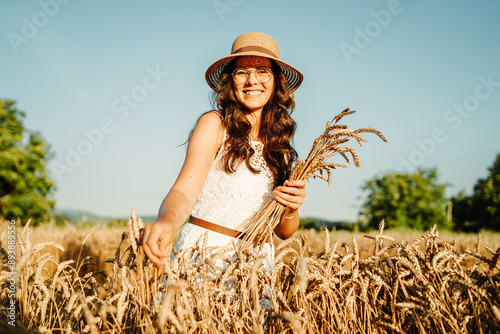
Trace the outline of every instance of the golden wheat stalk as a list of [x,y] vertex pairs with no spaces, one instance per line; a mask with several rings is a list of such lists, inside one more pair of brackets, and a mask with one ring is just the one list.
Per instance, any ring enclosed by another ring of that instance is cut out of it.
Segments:
[[[326,161],[339,153],[349,165],[351,156],[356,167],[361,168],[362,166],[357,154],[351,146],[344,145],[353,137],[361,147],[367,140],[360,135],[363,133],[374,133],[385,142],[387,142],[386,138],[377,130],[368,127],[355,130],[348,129],[346,125],[341,125],[337,123],[345,116],[357,112],[348,108],[335,116],[332,121],[327,122],[323,134],[316,138],[306,159],[304,160],[297,159],[290,175],[290,180],[306,180],[310,178],[320,178],[331,184],[331,170],[339,167],[348,168],[347,164]],[[236,246],[240,249],[248,247],[261,247],[266,240],[271,240],[272,232],[277,224],[278,224],[286,207],[272,198],[258,211],[240,225],[238,229],[244,231],[242,241]],[[326,171],[327,176],[323,175]]]

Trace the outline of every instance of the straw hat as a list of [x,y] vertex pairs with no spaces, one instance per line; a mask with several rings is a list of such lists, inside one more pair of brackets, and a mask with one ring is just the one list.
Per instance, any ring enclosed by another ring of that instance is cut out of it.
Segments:
[[232,46],[231,55],[220,59],[214,63],[207,69],[205,77],[207,82],[212,89],[218,87],[219,80],[226,66],[234,59],[240,56],[259,56],[268,58],[274,60],[284,74],[288,82],[288,86],[287,87],[290,93],[296,90],[300,85],[303,79],[303,75],[293,67],[285,62],[279,59],[279,52],[278,47],[273,38],[266,34],[257,32],[251,32],[240,35],[236,38]]

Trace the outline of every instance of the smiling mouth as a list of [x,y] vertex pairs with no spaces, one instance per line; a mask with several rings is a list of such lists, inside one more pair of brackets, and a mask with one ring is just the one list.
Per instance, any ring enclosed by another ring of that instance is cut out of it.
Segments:
[[261,91],[256,90],[252,91],[244,91],[245,95],[253,96],[257,96],[262,94],[263,92]]

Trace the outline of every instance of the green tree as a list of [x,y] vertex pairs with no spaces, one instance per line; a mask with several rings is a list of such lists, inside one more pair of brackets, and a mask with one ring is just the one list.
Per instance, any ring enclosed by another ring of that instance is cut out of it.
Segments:
[[455,223],[458,228],[464,231],[472,231],[476,232],[483,228],[500,231],[500,154],[498,154],[492,166],[488,169],[489,175],[484,179],[479,179],[474,187],[472,196],[466,196],[462,193],[453,199],[453,218]]
[[30,217],[34,225],[48,219],[51,210],[54,206],[53,194],[55,190],[55,185],[48,175],[46,165],[51,156],[50,147],[44,140],[39,133],[25,129],[22,120],[26,113],[17,109],[14,101],[0,99],[0,217],[4,219],[14,219],[21,218],[24,225]]
[[381,220],[385,218],[387,227],[399,227],[404,226],[421,230],[428,229],[437,223],[440,228],[451,228],[451,222],[448,221],[446,211],[447,200],[444,194],[446,185],[437,183],[437,169],[419,169],[414,173],[410,174],[396,173],[388,173],[379,178],[375,178],[368,181],[362,186],[363,190],[368,192],[367,196],[360,213],[365,219],[364,223],[376,229]]

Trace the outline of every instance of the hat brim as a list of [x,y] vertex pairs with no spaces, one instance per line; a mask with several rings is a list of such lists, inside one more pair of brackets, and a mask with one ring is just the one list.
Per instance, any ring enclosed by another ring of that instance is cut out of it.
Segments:
[[294,92],[299,87],[303,80],[303,74],[292,66],[281,60],[268,54],[256,51],[248,51],[246,52],[240,52],[222,58],[212,64],[207,70],[205,76],[207,82],[210,87],[215,90],[219,85],[220,78],[226,66],[233,60],[238,57],[245,56],[259,56],[274,60],[281,70],[288,82],[287,88],[290,94]]

